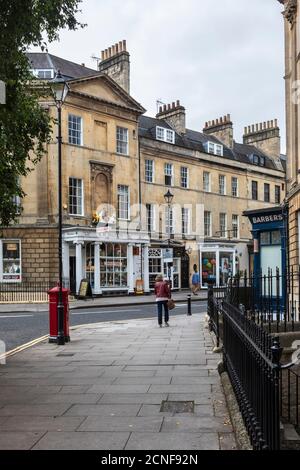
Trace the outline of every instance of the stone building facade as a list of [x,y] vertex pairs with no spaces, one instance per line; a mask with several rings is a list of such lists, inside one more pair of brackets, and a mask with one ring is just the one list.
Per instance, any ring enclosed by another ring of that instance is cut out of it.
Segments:
[[[167,264],[164,260],[164,247],[171,245],[174,251],[174,257],[171,275],[174,288],[188,287],[194,264],[199,268],[202,287],[206,287],[209,280],[217,285],[225,284],[227,275],[252,270],[252,241],[251,228],[247,218],[242,215],[245,210],[258,209],[281,204],[285,196],[285,159],[280,153],[280,132],[276,120],[245,127],[242,145],[234,141],[233,123],[229,115],[207,122],[201,132],[188,129],[185,124],[186,118],[185,108],[178,101],[160,108],[159,112],[155,118],[144,116],[140,118],[140,135],[142,202],[146,209],[146,224],[151,240],[149,256],[150,287],[159,271],[167,275]],[[174,196],[172,204],[173,212],[171,217],[164,201],[164,195],[169,188]]]
[[[233,125],[230,115],[207,122],[201,132],[186,128],[186,111],[179,101],[161,107],[156,117],[144,116],[145,109],[130,96],[130,58],[126,48],[127,42],[123,41],[102,52],[102,59],[96,71],[46,53],[28,53],[33,73],[38,80],[52,80],[59,69],[70,87],[62,109],[63,241],[63,275],[73,292],[78,292],[81,279],[88,278],[95,295],[134,293],[142,283],[144,292],[148,293],[153,285],[156,275],[161,273],[172,281],[173,290],[189,287],[193,266],[197,265],[200,272],[202,288],[210,281],[217,285],[225,284],[229,274],[251,269],[252,240],[248,219],[243,217],[243,211],[281,204],[285,195],[285,161],[280,154],[280,133],[276,120],[246,127],[242,144],[235,143]],[[47,147],[45,155],[31,174],[20,182],[26,194],[22,204],[24,209],[18,223],[3,230],[0,242],[0,282],[21,282],[35,279],[56,282],[58,275],[58,165],[57,128],[54,124],[52,140]],[[40,101],[54,120],[57,116],[57,109],[51,96]],[[170,206],[166,202],[164,196],[169,188],[174,197]]]
[[283,13],[285,33],[285,77],[286,99],[286,115],[287,137],[287,198],[289,214],[289,262],[291,266],[297,269],[300,263],[300,192],[300,175],[299,171],[300,159],[300,141],[299,137],[300,133],[299,95],[300,71],[300,0],[279,0],[284,7]]

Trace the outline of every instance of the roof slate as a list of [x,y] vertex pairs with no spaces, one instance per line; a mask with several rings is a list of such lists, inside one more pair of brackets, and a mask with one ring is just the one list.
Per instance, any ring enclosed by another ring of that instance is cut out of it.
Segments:
[[[265,168],[278,170],[278,169],[272,159],[256,147],[252,145],[247,145],[234,142],[234,147],[231,149],[227,147],[218,139],[214,136],[196,131],[188,129],[184,135],[175,134],[175,145],[189,149],[197,150],[201,152],[207,153],[203,144],[209,141],[223,145],[223,158],[226,159],[241,162],[256,167],[258,167],[250,161],[249,156],[254,153],[265,158]],[[171,129],[171,126],[164,120],[154,118],[147,116],[141,116],[139,122],[139,133],[140,137],[148,138],[156,141],[156,126],[159,126]],[[285,169],[284,160],[281,157],[281,161],[283,165],[283,169]]]
[[92,69],[58,57],[48,53],[34,53],[28,52],[27,56],[31,65],[31,68],[36,69],[53,69],[56,73],[59,69],[64,78],[71,79],[79,78],[94,75],[98,73],[101,74],[96,70]]

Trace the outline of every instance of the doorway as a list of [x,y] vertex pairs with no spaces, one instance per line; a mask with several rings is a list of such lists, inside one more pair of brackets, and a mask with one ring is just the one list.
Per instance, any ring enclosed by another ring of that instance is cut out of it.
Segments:
[[76,296],[76,256],[70,256],[69,258],[70,274],[70,288],[71,294],[75,294]]

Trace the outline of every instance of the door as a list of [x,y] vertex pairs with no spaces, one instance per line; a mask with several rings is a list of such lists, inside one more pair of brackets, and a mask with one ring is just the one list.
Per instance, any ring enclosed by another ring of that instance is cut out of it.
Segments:
[[188,289],[190,286],[190,272],[189,274],[190,266],[190,260],[189,256],[186,252],[182,255],[181,260],[181,288],[184,289]]
[[76,294],[76,256],[70,256],[69,260],[70,272],[70,290],[72,294]]

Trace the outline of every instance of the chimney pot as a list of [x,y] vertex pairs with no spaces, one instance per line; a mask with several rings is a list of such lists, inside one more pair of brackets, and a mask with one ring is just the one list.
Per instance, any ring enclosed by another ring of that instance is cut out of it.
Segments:
[[159,113],[162,113],[163,109],[161,105],[159,108]]
[[122,41],[119,41],[119,52],[122,52],[123,48],[122,43]]
[[166,111],[167,109],[167,105],[164,105],[163,107],[163,111]]
[[176,104],[178,108],[180,105],[180,100],[177,100]]
[[126,51],[127,49],[127,47],[126,40],[123,40],[123,51]]
[[277,129],[278,125],[278,119],[275,119],[275,126]]
[[104,60],[104,51],[101,51],[101,60]]
[[223,117],[220,117],[220,122],[222,125],[223,121]]
[[227,119],[229,123],[231,119],[231,115],[229,114],[227,114]]
[[259,125],[257,124],[256,124],[256,131],[257,133],[259,129]]
[[175,102],[172,102],[172,108],[175,108],[176,107]]
[[248,134],[247,133],[247,127],[244,127],[244,135]]
[[116,55],[115,54],[115,47],[113,44],[112,49],[112,56]]
[[168,104],[168,110],[171,110],[171,104]]
[[219,119],[217,117],[216,121],[216,125],[220,124],[219,123]]
[[108,57],[111,58],[112,56],[112,49],[110,46],[108,49]]

